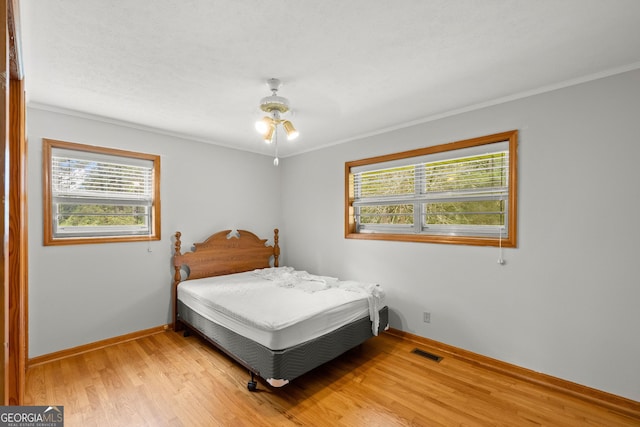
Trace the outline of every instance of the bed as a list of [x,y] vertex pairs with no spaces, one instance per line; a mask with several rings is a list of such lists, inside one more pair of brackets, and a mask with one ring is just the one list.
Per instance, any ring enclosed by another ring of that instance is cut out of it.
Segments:
[[181,232],[175,233],[175,249],[173,258],[174,276],[172,289],[173,311],[173,326],[175,331],[195,332],[249,370],[250,378],[247,387],[251,392],[257,389],[256,376],[261,377],[272,387],[281,387],[305,373],[335,358],[378,334],[388,327],[388,309],[384,304],[384,293],[379,285],[341,280],[335,278],[314,275],[288,267],[279,266],[279,231],[274,229],[273,245],[266,245],[267,240],[245,230],[226,230],[215,233],[201,243],[196,243],[191,252],[181,253]]

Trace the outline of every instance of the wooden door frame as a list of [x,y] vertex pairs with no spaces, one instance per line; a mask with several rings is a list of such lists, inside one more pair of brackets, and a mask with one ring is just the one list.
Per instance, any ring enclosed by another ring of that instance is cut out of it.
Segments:
[[27,322],[27,259],[28,255],[27,232],[26,163],[27,155],[25,122],[26,108],[24,89],[24,75],[22,65],[19,5],[18,0],[0,0],[3,28],[2,34],[3,58],[1,70],[2,74],[2,92],[3,100],[0,112],[2,118],[0,128],[1,137],[0,148],[0,190],[2,194],[2,213],[0,223],[1,251],[2,313],[0,324],[3,345],[1,365],[1,401],[3,405],[23,405],[26,370],[28,333]]

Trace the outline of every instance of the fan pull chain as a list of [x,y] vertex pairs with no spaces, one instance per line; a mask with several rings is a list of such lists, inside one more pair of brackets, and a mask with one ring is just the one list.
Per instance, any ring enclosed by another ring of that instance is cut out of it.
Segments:
[[274,166],[278,166],[279,165],[278,150],[278,130],[276,127],[275,134],[275,157],[273,162]]

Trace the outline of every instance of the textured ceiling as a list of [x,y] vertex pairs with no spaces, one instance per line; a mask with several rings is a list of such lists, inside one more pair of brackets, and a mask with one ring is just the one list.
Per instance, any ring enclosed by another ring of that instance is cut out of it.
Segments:
[[34,107],[69,110],[202,141],[265,154],[272,153],[252,127],[259,115],[258,100],[270,94],[265,81],[274,76],[284,82],[279,94],[290,100],[292,111],[289,116],[302,135],[295,142],[280,141],[280,156],[292,155],[484,105],[640,67],[640,0],[330,0],[318,1],[286,0],[20,0],[22,37],[28,103]]

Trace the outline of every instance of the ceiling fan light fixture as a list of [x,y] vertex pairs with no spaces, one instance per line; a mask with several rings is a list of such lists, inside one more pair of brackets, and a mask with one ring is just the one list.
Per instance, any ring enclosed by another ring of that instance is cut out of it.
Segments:
[[273,94],[261,99],[259,106],[260,110],[269,114],[255,123],[256,130],[262,135],[265,142],[269,144],[274,143],[275,147],[275,154],[274,165],[277,166],[279,162],[278,155],[278,125],[282,125],[286,133],[288,140],[296,139],[299,135],[299,133],[290,121],[282,118],[282,116],[290,111],[289,106],[289,102],[286,98],[276,95],[282,83],[277,79],[274,78],[267,80],[267,85]]
[[293,125],[289,120],[286,120],[282,122],[283,126],[287,135],[287,139],[289,140],[293,140],[297,138],[299,136],[299,132],[297,131]]
[[273,137],[276,131],[276,127],[275,123],[274,123],[269,126],[269,127],[266,132],[266,133],[263,134],[263,138],[264,140],[267,144],[271,144],[273,139]]
[[262,135],[266,135],[266,134],[273,125],[273,120],[269,117],[265,116],[259,120],[255,122],[255,129]]

